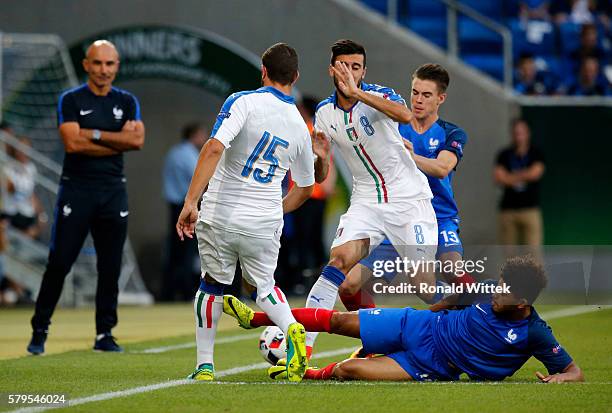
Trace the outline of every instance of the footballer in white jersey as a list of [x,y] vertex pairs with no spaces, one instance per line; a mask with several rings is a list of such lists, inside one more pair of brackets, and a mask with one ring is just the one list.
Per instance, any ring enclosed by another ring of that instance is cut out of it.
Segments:
[[199,219],[212,226],[255,237],[272,238],[279,233],[283,223],[282,196],[281,183],[290,166],[292,180],[300,187],[306,187],[314,184],[314,161],[309,131],[295,105],[294,99],[269,86],[252,91],[234,93],[225,101],[210,136],[222,143],[226,148],[204,194]]
[[[316,109],[314,129],[324,133],[341,153],[351,172],[353,180],[351,203],[398,203],[409,201],[431,199],[432,195],[428,182],[424,174],[419,171],[414,161],[404,146],[403,141],[398,129],[398,123],[380,111],[364,103],[358,101],[348,111],[338,106],[336,91],[331,96],[321,102]],[[362,81],[360,86],[364,92],[405,105],[403,98],[390,88],[374,84],[368,84]]]
[[[366,64],[366,52],[362,46],[351,40],[338,40],[332,47],[332,56],[328,74],[333,78],[336,91],[318,106],[315,116],[315,134],[326,137],[340,151],[352,174],[353,186],[350,207],[340,220],[330,255],[330,260],[311,290],[306,305],[312,307],[333,308],[337,297],[338,289],[353,266],[387,237],[403,259],[418,261],[434,261],[437,242],[437,222],[431,202],[432,194],[426,177],[418,168],[405,147],[398,129],[398,122],[407,123],[412,119],[412,112],[407,108],[404,100],[390,88],[365,83]],[[423,283],[431,286],[436,282],[433,272],[423,271],[416,274],[411,280],[416,285]],[[308,333],[307,344],[311,352],[316,333]],[[433,298],[433,294],[416,292],[423,300],[428,301]]]
[[[196,370],[188,377],[197,380],[212,380],[214,376],[213,357],[214,339],[219,318],[223,311],[238,316],[240,309],[231,304],[234,297],[222,295],[224,287],[232,284],[238,259],[241,264],[243,278],[257,293],[256,302],[285,334],[288,346],[287,369],[289,380],[300,381],[307,365],[304,327],[295,321],[283,292],[275,286],[274,275],[278,257],[284,212],[289,212],[297,208],[310,197],[315,182],[313,149],[310,135],[291,95],[292,86],[299,76],[297,52],[287,44],[279,43],[269,48],[262,56],[262,87],[256,90],[235,93],[228,97],[221,109],[211,133],[211,139],[203,146],[177,225],[178,236],[193,237],[194,229],[197,236],[202,269],[202,280],[194,302],[196,321],[197,361]],[[280,184],[290,168],[295,185],[283,199]],[[199,213],[197,209],[197,202],[206,187]]]

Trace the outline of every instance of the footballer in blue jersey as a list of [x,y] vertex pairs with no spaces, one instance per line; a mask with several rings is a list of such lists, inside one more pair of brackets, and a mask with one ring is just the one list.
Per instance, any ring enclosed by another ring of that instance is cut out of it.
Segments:
[[[494,293],[487,301],[452,309],[447,306],[435,305],[426,310],[416,310],[412,308],[376,308],[344,313],[320,309],[294,309],[297,318],[307,329],[360,338],[366,352],[382,354],[382,356],[369,358],[353,358],[329,365],[321,369],[308,369],[303,379],[334,379],[442,381],[458,380],[463,373],[473,380],[502,380],[513,375],[532,357],[541,361],[548,371],[547,376],[537,371],[536,376],[543,382],[559,382],[584,381],[582,371],[554,336],[552,330],[538,314],[532,304],[546,284],[546,278],[542,266],[529,257],[514,257],[507,260],[502,269],[497,287],[501,290]],[[269,376],[275,379],[282,378],[283,366],[274,366],[268,370]],[[262,319],[255,312],[250,319]],[[318,310],[311,315],[307,310]],[[256,326],[271,324],[259,322]]]
[[[426,64],[419,67],[412,75],[411,107],[414,117],[410,123],[400,124],[399,131],[404,139],[404,143],[418,167],[427,177],[430,188],[434,196],[432,202],[436,215],[438,226],[438,246],[436,256],[439,261],[455,263],[462,260],[463,248],[459,235],[459,217],[451,183],[456,168],[463,155],[463,150],[467,141],[467,136],[464,130],[453,124],[440,119],[438,113],[440,107],[445,101],[447,96],[446,92],[449,82],[448,72],[441,66],[436,64]],[[349,311],[373,306],[373,301],[367,292],[360,290],[362,286],[370,277],[377,261],[395,261],[399,256],[395,249],[388,240],[384,240],[381,244],[355,266],[340,288],[340,297]],[[469,283],[474,281],[470,275],[457,276],[453,273],[443,274],[447,282],[460,282]],[[385,271],[384,277],[388,282],[395,277],[396,271],[389,272]],[[433,297],[432,302],[438,301],[442,296]]]

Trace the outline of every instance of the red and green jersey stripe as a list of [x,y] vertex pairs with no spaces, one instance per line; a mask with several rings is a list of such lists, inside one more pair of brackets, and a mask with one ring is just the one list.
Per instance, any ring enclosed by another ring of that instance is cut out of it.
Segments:
[[[386,184],[384,177],[380,171],[376,166],[369,155],[361,144],[357,146],[353,146],[355,152],[368,172],[374,180],[377,194],[378,203],[388,203],[388,194]],[[355,142],[357,139],[357,134],[353,126],[346,129],[347,134],[350,141]],[[344,118],[345,126],[348,126],[352,121],[352,116],[353,110],[349,112],[344,112]]]
[[384,177],[370,157],[363,146],[359,143],[359,147],[374,170],[376,174],[380,180],[380,186],[376,179],[379,202],[380,204],[380,190],[379,186],[382,188],[383,194],[384,203],[388,203],[388,194],[386,184]]

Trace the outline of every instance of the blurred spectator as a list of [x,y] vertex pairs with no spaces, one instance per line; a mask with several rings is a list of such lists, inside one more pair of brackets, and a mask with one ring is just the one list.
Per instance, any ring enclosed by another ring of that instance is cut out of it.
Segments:
[[[39,234],[42,227],[47,220],[44,214],[40,203],[34,192],[37,171],[35,166],[30,160],[29,156],[22,149],[8,145],[7,150],[7,154],[12,160],[5,165],[2,171],[4,175],[6,187],[5,194],[6,198],[3,205],[3,213],[9,217],[11,226],[20,230],[32,238],[36,238]],[[17,139],[24,147],[31,148],[31,144],[28,138],[22,137]]]
[[7,228],[9,224],[9,217],[1,213],[0,214],[0,306],[4,306],[18,304],[31,304],[33,303],[31,291],[30,291],[17,282],[10,278],[5,272],[4,254],[8,248],[9,244],[7,233]]
[[524,54],[519,59],[516,71],[514,85],[515,91],[521,94],[530,95],[550,95],[556,93],[558,88],[558,83],[553,74],[538,70],[534,57],[530,54]]
[[168,226],[167,255],[161,294],[161,299],[165,301],[173,301],[177,293],[181,300],[191,301],[200,283],[200,268],[198,254],[197,240],[188,238],[181,242],[176,233],[175,226],[183,206],[184,199],[190,184],[193,173],[196,167],[200,151],[208,137],[206,129],[199,123],[194,122],[184,126],[182,133],[182,142],[175,145],[171,148],[166,158],[163,173],[164,197],[168,204],[169,218]]
[[557,0],[551,4],[550,11],[556,23],[564,23],[568,21],[573,23],[580,24],[592,23],[595,18],[595,12],[597,5],[597,0]]
[[550,12],[556,23],[560,24],[568,21],[578,24],[585,24],[594,23],[597,18],[602,24],[609,23],[609,14],[611,7],[609,0],[555,0],[551,5]]
[[543,236],[543,228],[541,214],[539,206],[539,182],[544,172],[544,158],[542,153],[531,144],[530,129],[527,123],[522,119],[515,119],[512,124],[512,145],[500,151],[497,157],[494,172],[494,181],[503,188],[503,194],[500,205],[499,224],[499,242],[504,245],[524,245],[537,246],[542,244]]
[[601,46],[598,37],[598,31],[596,25],[592,24],[586,24],[581,27],[580,40],[580,46],[570,54],[570,57],[574,63],[574,70],[578,69],[579,64],[587,57],[593,57],[597,59],[600,65],[606,64],[606,55],[605,51]]
[[519,5],[519,16],[521,20],[550,20],[550,15],[549,11],[550,1],[548,0],[522,0]]
[[568,88],[568,94],[575,96],[610,96],[610,89],[605,79],[600,73],[599,61],[594,57],[588,57],[582,60],[578,77],[574,83]]

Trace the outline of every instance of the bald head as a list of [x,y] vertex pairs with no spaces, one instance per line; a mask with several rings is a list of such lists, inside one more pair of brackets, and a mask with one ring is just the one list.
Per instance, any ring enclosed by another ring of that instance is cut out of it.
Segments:
[[96,94],[103,95],[107,94],[111,87],[119,68],[119,54],[115,46],[110,42],[106,40],[97,40],[90,45],[87,50],[85,59],[83,61],[84,70],[88,73],[88,84],[91,90]]
[[114,44],[107,40],[96,40],[87,48],[86,53],[86,58],[89,59],[93,56],[101,53],[108,54],[114,54],[115,58],[119,61],[119,54]]

